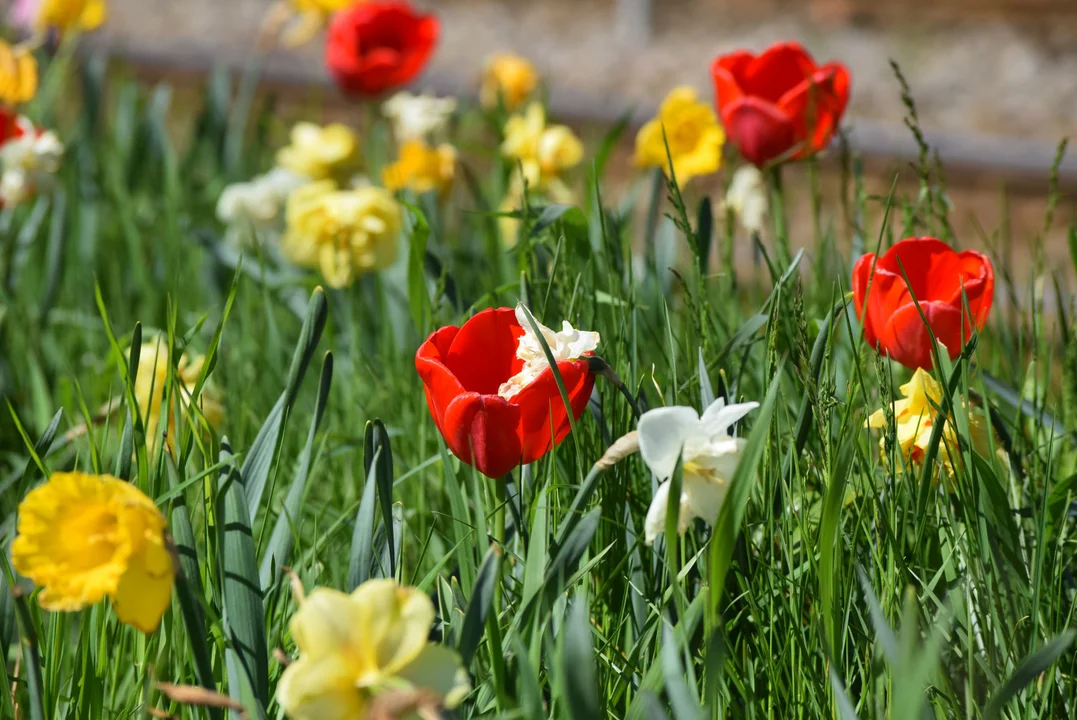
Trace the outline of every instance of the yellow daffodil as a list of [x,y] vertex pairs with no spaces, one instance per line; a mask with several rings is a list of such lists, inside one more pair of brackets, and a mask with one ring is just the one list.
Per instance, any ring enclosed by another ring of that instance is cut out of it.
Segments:
[[279,166],[314,180],[334,179],[344,182],[359,164],[360,150],[358,135],[347,126],[337,123],[330,124],[323,127],[307,122],[298,122],[291,130],[289,144],[278,151],[276,160]]
[[[38,0],[36,8],[29,8],[23,11],[31,13],[32,24],[39,29],[55,28],[64,31],[88,31],[96,29],[105,21],[107,14],[107,6],[104,0]],[[22,3],[28,6],[32,3]]]
[[174,410],[178,407],[180,417],[187,419],[196,430],[201,426],[198,416],[204,418],[209,427],[219,428],[224,418],[224,411],[221,395],[215,385],[207,381],[196,401],[197,413],[193,418],[189,410],[193,394],[204,364],[204,356],[189,357],[186,353],[181,355],[175,368],[175,382],[171,408],[163,415],[162,407],[170,360],[167,346],[162,340],[146,342],[140,347],[138,368],[133,391],[145,426],[146,445],[151,450],[162,441],[162,422],[167,429],[167,435],[164,439],[167,448],[176,448],[176,429],[174,425]]
[[[553,202],[570,204],[575,201],[574,193],[564,181],[563,174],[580,163],[583,156],[583,144],[571,129],[563,125],[547,125],[545,110],[540,103],[531,103],[524,113],[511,116],[505,124],[501,153],[516,165],[500,207],[501,213],[519,209],[523,202],[525,181],[528,193],[543,196]],[[501,217],[499,223],[503,240],[510,244],[514,243],[520,221],[511,217]]]
[[36,94],[38,86],[38,67],[36,59],[27,48],[17,46],[13,47],[0,39],[0,102],[9,105],[16,105],[30,101]]
[[529,184],[538,190],[549,180],[578,165],[583,157],[583,144],[571,129],[563,125],[547,125],[546,114],[542,104],[532,103],[523,114],[514,115],[506,122],[501,150],[504,156],[519,163]]
[[289,197],[286,210],[287,229],[281,247],[284,256],[296,265],[319,268],[329,286],[339,288],[349,286],[358,275],[389,266],[396,259],[397,237],[402,225],[402,210],[389,192],[381,188],[369,187],[341,190],[331,181],[322,181],[301,187]]
[[[931,374],[923,369],[917,369],[910,381],[899,388],[904,398],[893,402],[892,410],[896,427],[897,451],[914,466],[921,465],[930,442],[933,427],[943,396],[943,388]],[[966,406],[959,411],[967,412],[971,448],[982,457],[989,457],[991,447],[986,416],[980,407]],[[959,445],[954,421],[951,417],[946,423],[938,450],[938,456],[948,475],[954,476],[956,464],[960,462],[960,456],[952,457],[951,451],[957,452]],[[885,429],[887,425],[885,410],[881,409],[874,412],[867,420],[867,426],[874,429]],[[997,451],[1000,460],[1005,460],[1005,452],[999,447]],[[884,440],[880,439],[880,448],[885,446]]]
[[470,690],[468,677],[456,652],[427,641],[436,614],[431,600],[418,589],[400,586],[392,579],[375,579],[362,584],[350,595],[333,589],[317,588],[307,598],[298,598],[300,607],[289,623],[300,656],[284,670],[275,694],[286,715],[293,720],[364,720],[375,716],[379,698],[415,690],[447,707],[455,707]]
[[444,144],[433,147],[420,140],[413,140],[404,143],[400,148],[397,161],[383,169],[383,181],[386,188],[392,191],[408,188],[417,193],[436,191],[443,193],[450,188],[454,178],[456,159],[456,150],[452,145]]
[[43,588],[37,598],[42,608],[52,611],[76,611],[109,597],[120,620],[146,633],[154,632],[169,604],[174,576],[174,565],[166,532],[166,520],[152,500],[131,484],[111,476],[58,471],[44,484],[31,491],[20,504],[17,535],[10,549],[14,569]]
[[538,82],[538,75],[534,67],[526,58],[511,53],[500,53],[488,57],[483,67],[480,90],[480,101],[484,108],[497,108],[499,96],[506,110],[511,112],[521,105],[534,90]]
[[[673,162],[673,167],[678,183],[685,186],[693,177],[715,173],[721,164],[721,149],[725,139],[725,135],[710,104],[700,101],[695,90],[682,85],[670,92],[661,105],[658,116],[644,125],[636,136],[635,164],[642,167],[661,167],[669,175],[669,157]],[[667,140],[669,152],[667,156]]]

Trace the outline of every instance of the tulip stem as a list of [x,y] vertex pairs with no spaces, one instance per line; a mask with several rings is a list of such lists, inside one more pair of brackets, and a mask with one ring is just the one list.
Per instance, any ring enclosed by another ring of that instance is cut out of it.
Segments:
[[768,174],[771,181],[772,200],[771,205],[775,231],[775,240],[777,249],[779,253],[779,260],[781,265],[786,265],[792,260],[789,245],[787,221],[785,215],[783,186],[781,165],[777,165],[769,169]]

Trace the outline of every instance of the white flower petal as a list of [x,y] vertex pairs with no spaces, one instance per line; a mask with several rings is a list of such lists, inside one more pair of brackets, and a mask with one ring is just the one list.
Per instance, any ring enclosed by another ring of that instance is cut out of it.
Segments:
[[669,483],[665,482],[658,487],[647,513],[644,527],[646,545],[652,545],[657,535],[664,531],[668,502]]
[[758,402],[741,403],[725,406],[723,399],[719,398],[706,410],[701,421],[703,432],[710,438],[727,435],[729,427],[759,406]]
[[660,479],[667,478],[673,473],[685,442],[697,433],[700,421],[694,408],[679,406],[652,409],[641,416],[638,425],[640,452],[648,468]]
[[680,523],[686,529],[692,518],[698,517],[713,526],[717,519],[728,485],[728,481],[718,481],[705,478],[689,473],[684,473],[683,482],[682,501]]

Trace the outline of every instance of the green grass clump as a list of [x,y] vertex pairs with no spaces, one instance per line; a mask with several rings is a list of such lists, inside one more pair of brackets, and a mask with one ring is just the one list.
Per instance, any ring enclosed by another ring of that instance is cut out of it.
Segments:
[[[5,560],[0,585],[0,718],[145,717],[150,707],[181,718],[221,717],[223,711],[175,701],[157,683],[198,686],[231,696],[254,718],[282,716],[272,696],[293,645],[287,622],[295,610],[286,565],[304,585],[350,590],[368,577],[395,577],[432,595],[439,614],[433,637],[461,652],[473,684],[458,717],[806,717],[1073,717],[1077,710],[1074,635],[1077,345],[1071,325],[1073,272],[1034,261],[1029,277],[1007,277],[988,326],[967,353],[937,373],[953,407],[985,406],[1009,459],[978,456],[965,441],[947,450],[963,459],[953,480],[939,482],[936,455],[921,469],[880,454],[877,436],[863,427],[868,414],[890,402],[908,373],[865,348],[848,294],[852,252],[874,250],[908,234],[932,234],[953,242],[946,199],[933,168],[918,168],[919,195],[869,197],[856,158],[845,159],[846,205],[815,194],[822,216],[809,226],[782,223],[765,241],[746,238],[697,192],[645,178],[611,205],[603,170],[617,134],[602,138],[581,208],[531,206],[517,246],[504,249],[492,214],[511,169],[464,151],[459,183],[449,201],[410,196],[399,263],[344,290],[321,290],[316,277],[283,267],[258,249],[241,258],[223,240],[213,209],[223,186],[266,170],[286,131],[267,100],[248,107],[249,77],[234,103],[231,77],[215,74],[196,111],[170,106],[171,90],[107,76],[104,63],[94,60],[51,74],[32,114],[43,125],[57,125],[68,147],[56,192],[0,214],[0,531],[7,559],[19,501],[47,472],[76,468],[125,476],[157,501],[168,518],[183,573],[159,631],[146,637],[120,624],[104,605],[71,614],[45,614]],[[436,327],[460,323],[477,309],[525,301],[539,321],[601,331],[600,354],[627,386],[623,391],[599,377],[595,398],[569,438],[541,461],[513,473],[507,486],[487,480],[449,455],[428,412],[413,358],[419,343]],[[642,524],[655,484],[638,456],[596,467],[610,445],[637,425],[633,406],[704,405],[717,395],[762,403],[739,427],[747,447],[715,529],[698,523],[672,545],[642,543]],[[143,420],[132,410],[127,348],[151,337],[208,358],[198,387],[211,380],[228,413],[220,434],[202,432],[197,410],[180,419],[175,455],[145,445]],[[467,116],[460,147],[491,148],[496,142],[479,118]],[[371,164],[384,155],[385,127],[364,126]],[[759,243],[756,265],[730,263],[749,242]],[[957,411],[958,438],[968,438],[967,417]],[[183,124],[182,148],[169,124]],[[98,413],[115,397],[117,412]]]

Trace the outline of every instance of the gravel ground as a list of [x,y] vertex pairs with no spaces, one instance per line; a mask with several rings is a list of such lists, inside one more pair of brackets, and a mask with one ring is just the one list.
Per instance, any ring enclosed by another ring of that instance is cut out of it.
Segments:
[[[722,10],[723,0],[656,0],[658,30],[649,44],[620,41],[613,25],[611,0],[524,2],[520,0],[431,0],[416,3],[438,11],[443,21],[443,39],[428,77],[439,86],[466,87],[478,73],[483,57],[494,50],[513,49],[534,59],[555,89],[594,107],[654,106],[673,84],[688,83],[709,94],[708,63],[716,54],[741,47],[759,49],[778,39],[799,38],[820,60],[840,59],[852,68],[854,78],[850,117],[895,122],[905,113],[887,59],[897,59],[911,84],[925,129],[1055,140],[1077,128],[1077,44],[1069,43],[1070,50],[1051,52],[1031,37],[997,24],[929,32],[822,27],[805,17],[784,17],[750,24]],[[164,53],[237,63],[251,53],[261,18],[271,0],[110,0],[111,18],[96,40],[117,48],[142,53]],[[273,65],[300,76],[322,77],[320,45],[317,41],[295,53],[278,53]]]

